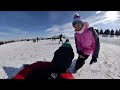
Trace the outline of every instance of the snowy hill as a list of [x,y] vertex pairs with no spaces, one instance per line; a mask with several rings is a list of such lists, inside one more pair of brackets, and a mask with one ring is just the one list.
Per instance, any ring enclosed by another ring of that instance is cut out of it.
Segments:
[[[54,41],[50,40],[41,40],[41,41],[34,43],[31,41],[27,41],[11,43],[0,45],[0,79],[9,79],[13,76],[21,69],[23,64],[29,64],[33,63],[37,61],[51,61],[54,55],[55,50],[56,50],[62,45],[57,43],[59,43],[59,40]],[[100,52],[98,60],[98,62],[91,65],[89,65],[89,63],[91,59],[91,57],[89,57],[86,61],[85,65],[75,74],[73,74],[76,79],[114,79],[120,79],[120,42],[120,38],[101,37],[100,38],[101,45],[100,50]],[[70,68],[69,69],[72,73],[72,71],[74,68],[75,60],[77,57],[76,49],[74,39],[71,38],[70,41],[74,50],[75,56],[72,64]]]

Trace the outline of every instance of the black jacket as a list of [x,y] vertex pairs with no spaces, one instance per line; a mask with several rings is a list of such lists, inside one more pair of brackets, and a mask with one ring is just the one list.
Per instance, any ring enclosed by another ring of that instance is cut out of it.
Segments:
[[53,59],[50,66],[51,66],[52,70],[56,72],[58,71],[59,72],[65,72],[70,66],[74,57],[74,53],[72,48],[66,47],[60,47],[59,49],[55,51]]

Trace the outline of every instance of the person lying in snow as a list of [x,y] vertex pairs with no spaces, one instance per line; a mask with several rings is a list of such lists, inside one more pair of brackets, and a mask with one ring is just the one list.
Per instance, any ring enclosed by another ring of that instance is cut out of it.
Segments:
[[70,66],[74,57],[74,54],[73,49],[68,39],[66,39],[66,40],[62,45],[62,46],[58,48],[60,49],[58,49],[54,52],[54,56],[50,65],[50,68],[51,72],[58,73],[65,73]]

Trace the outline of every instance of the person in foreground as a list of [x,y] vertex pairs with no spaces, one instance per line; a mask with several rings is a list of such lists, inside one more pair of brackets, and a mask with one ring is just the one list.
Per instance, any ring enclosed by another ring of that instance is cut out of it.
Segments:
[[76,49],[78,54],[78,58],[76,62],[75,67],[74,73],[75,73],[85,64],[85,60],[87,60],[87,59],[90,55],[91,54],[92,54],[92,58],[90,62],[90,65],[96,62],[97,62],[97,60],[99,53],[100,47],[99,36],[96,31],[95,31],[93,27],[89,27],[89,26],[88,22],[85,22],[83,21],[78,13],[76,13],[73,18],[72,27],[73,25],[75,33],[74,35],[75,39]]
[[74,54],[73,49],[68,39],[66,39],[66,41],[54,52],[54,56],[51,62],[50,67],[51,72],[55,74],[56,72],[59,76],[61,73],[66,73],[68,68],[69,68],[71,64],[74,57]]

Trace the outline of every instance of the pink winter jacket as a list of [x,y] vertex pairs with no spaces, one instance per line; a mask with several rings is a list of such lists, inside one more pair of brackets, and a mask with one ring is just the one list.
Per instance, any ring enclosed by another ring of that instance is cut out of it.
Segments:
[[88,23],[86,22],[84,22],[84,25],[80,32],[79,31],[75,32],[75,41],[78,55],[79,54],[81,54],[78,52],[82,51],[85,55],[90,55],[91,53],[93,57],[98,58],[99,51],[100,47],[99,37],[95,30],[94,31],[93,27],[89,27]]

